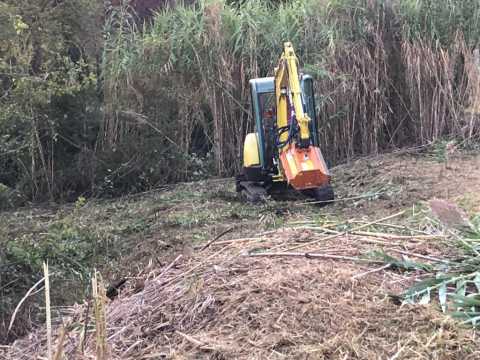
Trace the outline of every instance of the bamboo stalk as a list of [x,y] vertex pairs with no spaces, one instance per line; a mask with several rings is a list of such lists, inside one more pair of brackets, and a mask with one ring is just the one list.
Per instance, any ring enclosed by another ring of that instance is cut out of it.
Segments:
[[382,267],[367,271],[356,275],[352,277],[352,280],[355,280],[362,277],[375,273],[382,271],[391,267],[391,264],[387,264],[383,266]]
[[206,249],[211,245],[221,238],[221,237],[234,230],[234,227],[232,227],[222,232],[210,241],[205,244],[201,249],[201,251],[205,250]]

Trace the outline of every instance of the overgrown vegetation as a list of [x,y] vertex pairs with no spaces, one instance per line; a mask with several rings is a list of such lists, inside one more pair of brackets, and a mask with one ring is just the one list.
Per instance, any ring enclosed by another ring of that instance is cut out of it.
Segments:
[[357,1],[349,0],[333,1],[315,0],[278,2],[258,1],[199,1],[162,9],[151,19],[143,11],[140,18],[126,2],[101,5],[92,0],[54,2],[2,1],[0,125],[0,197],[4,208],[34,200],[61,199],[74,201],[78,196],[110,196],[149,189],[168,182],[217,175],[231,175],[239,170],[243,137],[253,126],[249,111],[248,79],[270,74],[276,63],[282,43],[288,39],[295,44],[304,69],[316,77],[322,146],[330,163],[337,163],[347,158],[414,144],[424,144],[443,137],[455,137],[468,144],[478,138],[479,73],[474,54],[479,44],[480,6],[477,1]]

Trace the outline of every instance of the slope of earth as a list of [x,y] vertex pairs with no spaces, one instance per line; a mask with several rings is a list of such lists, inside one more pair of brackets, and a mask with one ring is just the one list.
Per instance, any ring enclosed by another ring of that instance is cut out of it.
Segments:
[[[441,163],[426,154],[393,154],[361,160],[333,169],[338,200],[333,206],[319,208],[304,201],[269,201],[260,207],[239,202],[230,181],[214,181],[179,185],[172,188],[109,202],[89,202],[79,209],[53,209],[45,222],[75,211],[75,221],[102,234],[115,234],[112,245],[122,255],[107,266],[99,267],[107,280],[127,279],[119,295],[106,303],[106,340],[109,356],[115,359],[285,359],[476,359],[480,357],[479,344],[474,331],[463,328],[441,313],[437,306],[401,305],[397,296],[423,275],[421,269],[386,268],[379,258],[381,254],[398,257],[408,253],[424,259],[455,255],[455,247],[431,218],[424,202],[436,196],[458,202],[470,215],[480,211],[480,155],[459,154]],[[54,348],[62,348],[66,359],[92,359],[96,357],[95,316],[86,314],[92,306],[78,305],[61,311],[54,330]],[[6,359],[40,359],[46,355],[46,337],[43,329],[38,329],[0,353]],[[14,221],[35,209],[8,215],[10,232],[17,231]],[[86,324],[85,342],[81,345],[82,333]],[[304,256],[304,252],[318,256]]]

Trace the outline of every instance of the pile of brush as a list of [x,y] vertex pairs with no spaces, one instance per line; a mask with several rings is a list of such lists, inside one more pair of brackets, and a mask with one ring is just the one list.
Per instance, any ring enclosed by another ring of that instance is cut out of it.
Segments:
[[[440,258],[446,239],[443,233],[414,229],[392,222],[406,214],[402,212],[374,221],[319,222],[311,221],[291,223],[281,229],[262,233],[250,238],[232,239],[216,238],[189,256],[178,256],[162,269],[147,269],[137,277],[141,280],[122,289],[114,300],[107,300],[101,281],[93,285],[93,298],[89,304],[73,307],[69,316],[53,327],[53,335],[49,337],[42,329],[6,348],[5,359],[33,359],[45,356],[49,342],[53,359],[121,359],[200,358],[223,359],[280,358],[310,355],[316,358],[385,358],[402,354],[404,358],[414,358],[420,354],[428,356],[433,348],[440,357],[467,358],[478,345],[473,337],[459,329],[450,321],[439,319],[438,313],[429,308],[398,305],[404,300],[398,295],[420,279],[424,279],[435,269],[446,266],[450,261]],[[442,334],[438,339],[442,346],[431,337],[440,328]],[[391,231],[371,231],[380,227]]]

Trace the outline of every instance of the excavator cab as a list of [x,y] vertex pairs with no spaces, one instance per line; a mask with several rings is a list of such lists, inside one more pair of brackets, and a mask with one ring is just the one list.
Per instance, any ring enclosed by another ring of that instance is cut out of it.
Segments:
[[[276,121],[276,115],[275,90],[274,77],[268,77],[250,80],[250,88],[252,108],[252,112],[255,122],[255,128],[258,139],[259,164],[264,173],[268,173],[272,166],[272,161],[274,157],[274,144]],[[304,96],[304,104],[306,112],[312,120],[310,124],[311,141],[314,146],[319,146],[318,137],[318,123],[316,113],[314,91],[313,78],[309,75],[303,74],[300,81]]]
[[237,191],[242,193],[249,201],[259,201],[267,195],[275,188],[292,188],[312,197],[324,205],[334,200],[333,190],[330,185],[330,174],[319,148],[318,125],[316,113],[313,80],[310,75],[298,74],[296,64],[297,60],[290,43],[286,43],[279,67],[275,69],[275,76],[250,80],[252,114],[255,121],[255,132],[247,134],[244,145],[243,160],[243,171],[236,179]]

